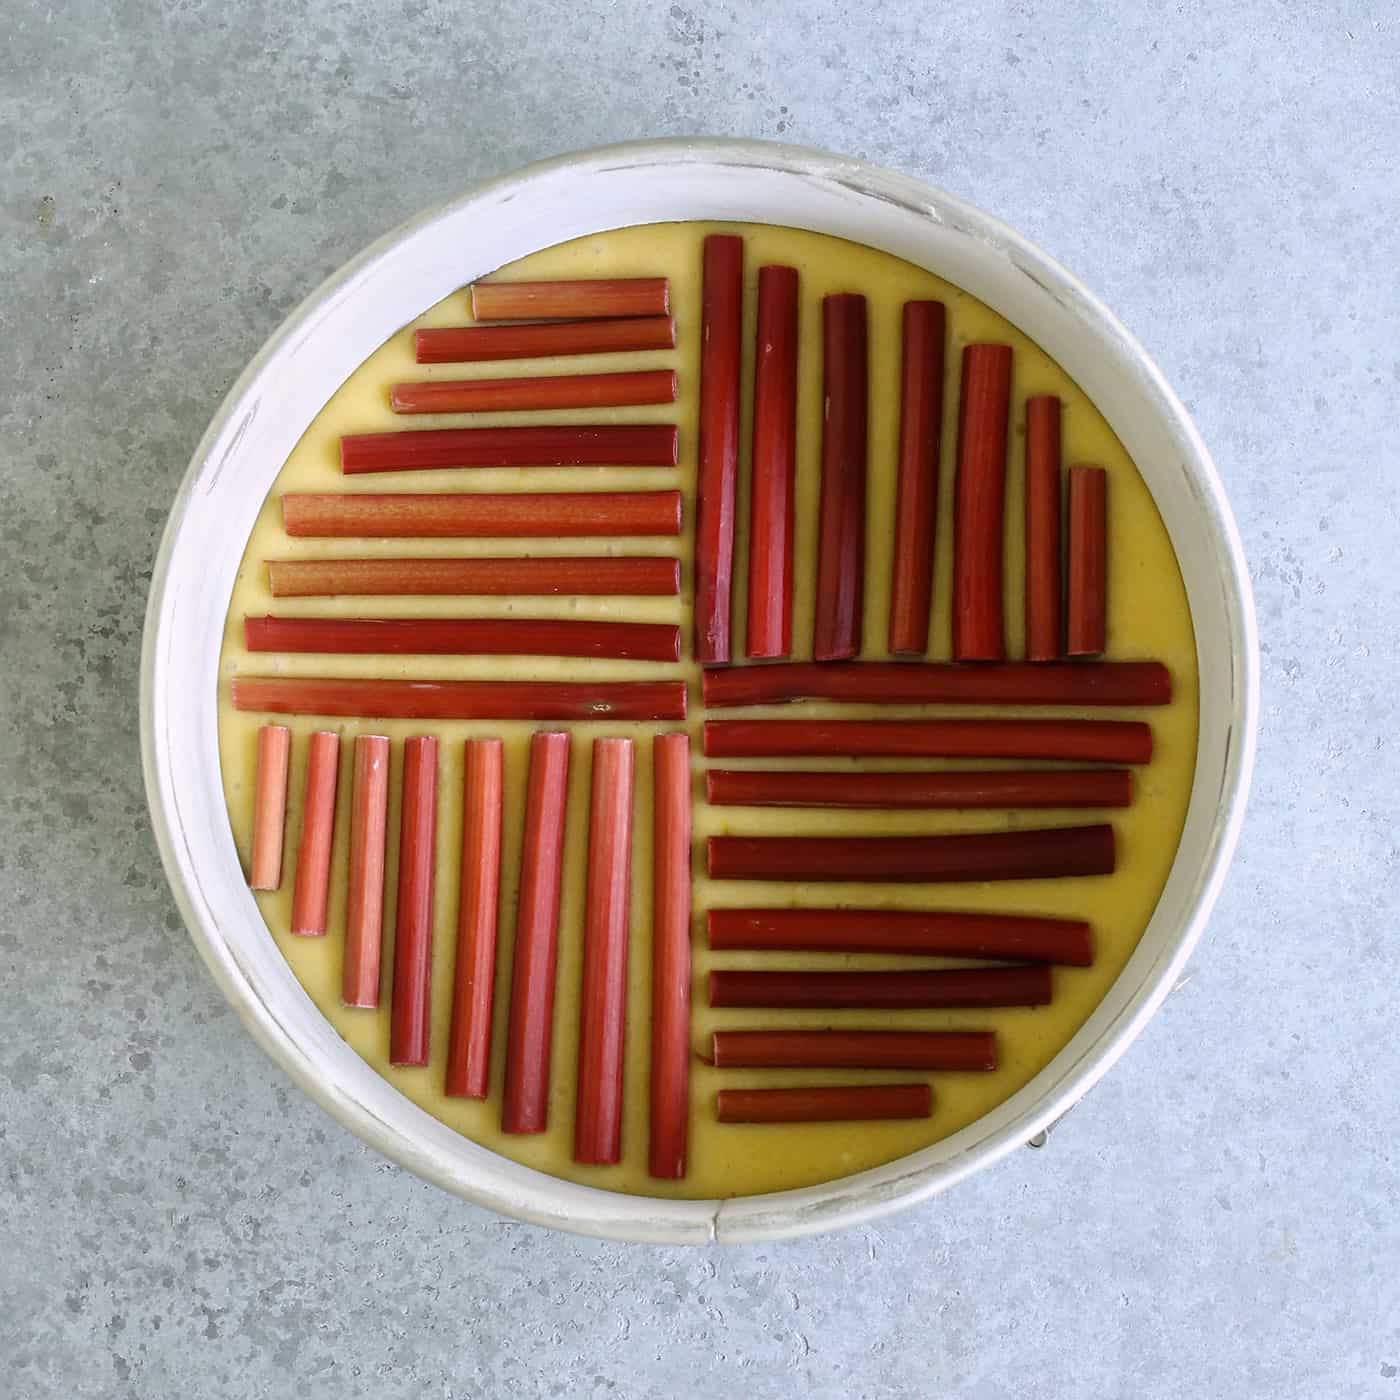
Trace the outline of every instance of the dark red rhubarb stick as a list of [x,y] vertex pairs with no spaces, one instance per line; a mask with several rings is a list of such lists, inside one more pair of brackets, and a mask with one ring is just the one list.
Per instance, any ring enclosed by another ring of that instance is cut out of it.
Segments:
[[582,1164],[615,1164],[620,1160],[623,1101],[623,1059],[625,1050],[634,748],[631,738],[599,738],[594,741],[578,1060],[574,1158]]
[[508,1133],[540,1133],[547,1128],[560,901],[570,740],[567,732],[537,733],[532,737],[524,823],[501,1130]]
[[691,830],[689,737],[683,733],[658,734],[653,741],[653,951],[649,1171],[656,1178],[679,1179],[686,1173],[689,1108],[690,1010],[691,955],[690,938],[690,846]]
[[1061,404],[1057,396],[1047,395],[1031,397],[1026,401],[1025,440],[1025,612],[1026,656],[1033,662],[1050,662],[1062,655],[1061,558]]
[[1092,964],[1091,929],[1086,921],[1017,915],[910,910],[825,908],[733,908],[709,910],[707,917],[710,946],[716,950],[757,950],[811,952],[857,952],[1009,959],[1087,966]]
[[678,491],[470,494],[464,493],[420,494],[289,494],[282,497],[285,532],[292,537],[381,538],[531,538],[677,535],[681,527],[681,499]]
[[278,597],[362,595],[467,596],[674,596],[679,590],[679,561],[673,558],[644,556],[562,557],[525,557],[323,559],[268,561],[271,592]]
[[419,363],[464,363],[632,351],[665,350],[675,347],[674,322],[668,315],[604,320],[584,320],[539,324],[467,326],[416,330],[414,337],[416,358]]
[[934,548],[943,414],[945,307],[938,301],[909,301],[904,304],[902,330],[902,382],[897,494],[888,647],[892,654],[922,654],[927,650],[931,617]]
[[571,720],[641,721],[683,719],[687,710],[684,681],[624,682],[569,682],[386,680],[363,678],[234,677],[230,688],[235,709],[266,712],[408,719]]
[[424,429],[344,436],[340,440],[342,472],[346,474],[449,468],[603,465],[624,466],[674,466],[677,461],[678,433],[672,424],[619,424],[590,426],[568,425]]
[[498,922],[498,901],[503,801],[503,745],[499,739],[466,740],[465,753],[462,854],[458,930],[450,1039],[444,1087],[449,1096],[485,1098],[488,1094]]
[[471,289],[472,316],[478,321],[666,316],[669,312],[669,286],[667,278],[630,278],[474,283]]
[[918,1031],[773,1030],[769,1031],[721,1031],[713,1033],[712,1060],[716,1068],[881,1068],[950,1071],[991,1071],[997,1067],[996,1038],[994,1032]]
[[710,1004],[715,1007],[773,1008],[790,1009],[1005,1007],[1048,1004],[1052,996],[1051,969],[1043,964],[992,968],[883,972],[847,971],[838,972],[726,970],[710,972]]
[[696,509],[695,564],[695,658],[704,665],[728,663],[731,656],[731,599],[739,442],[743,264],[743,239],[732,235],[709,235],[703,242],[703,261],[700,392]]
[[797,269],[776,264],[760,267],[755,348],[746,652],[750,658],[784,658],[791,652],[794,508],[796,443],[797,341],[799,281]]
[[1171,702],[1171,676],[1164,664],[1152,661],[1040,664],[1009,662],[972,665],[903,662],[795,663],[711,670],[703,675],[704,702],[709,709],[782,703],[803,699],[820,699],[869,704],[1060,704],[1080,706],[1160,705]]
[[293,891],[291,933],[318,937],[326,932],[330,869],[333,841],[340,737],[335,732],[319,731],[309,737],[301,830]]
[[958,458],[954,510],[954,563],[952,613],[954,660],[1000,660],[1004,655],[1003,610],[1003,536],[1007,441],[1012,355],[1009,345],[973,344],[964,348],[959,411]]
[[1104,825],[929,836],[850,837],[770,837],[710,836],[707,841],[708,872],[714,879],[893,882],[951,882],[1032,879],[1111,874],[1115,866],[1113,826]]
[[823,434],[813,656],[819,662],[853,657],[860,651],[863,619],[868,408],[866,299],[861,294],[843,293],[826,296],[823,302]]
[[555,619],[501,618],[323,618],[266,616],[245,618],[245,645],[249,651],[354,654],[527,655],[620,658],[660,661],[679,660],[680,631],[674,624]]
[[707,801],[712,805],[846,807],[880,809],[945,809],[1123,807],[1131,803],[1131,773],[1125,769],[1081,769],[1077,770],[880,772],[710,769],[706,775]]
[[428,1063],[431,1007],[431,976],[436,834],[436,803],[438,740],[432,736],[414,736],[404,741],[399,865],[390,1032],[390,1064],[397,1066],[423,1066]]
[[372,1008],[379,1007],[390,751],[389,738],[378,735],[361,735],[356,738],[353,753],[353,780],[346,925],[343,955],[342,999],[346,1006]]
[[921,1083],[825,1086],[768,1089],[723,1089],[716,1093],[716,1116],[720,1123],[782,1123],[887,1120],[925,1118],[931,1115],[932,1095],[929,1085]]
[[1106,504],[1107,473],[1101,467],[1075,466],[1069,472],[1066,654],[1073,656],[1089,656],[1101,654],[1106,648],[1106,547],[1107,543]]
[[1092,762],[1143,764],[1152,758],[1151,726],[1137,721],[975,719],[967,720],[849,721],[801,720],[727,720],[704,722],[704,752],[710,757],[944,757],[1052,759]]
[[250,861],[249,885],[254,890],[277,890],[281,882],[291,734],[287,726],[265,725],[259,729],[255,776],[254,821]]
[[441,381],[404,382],[391,386],[390,405],[399,414],[474,413],[647,405],[674,402],[677,390],[677,375],[672,369],[601,374]]

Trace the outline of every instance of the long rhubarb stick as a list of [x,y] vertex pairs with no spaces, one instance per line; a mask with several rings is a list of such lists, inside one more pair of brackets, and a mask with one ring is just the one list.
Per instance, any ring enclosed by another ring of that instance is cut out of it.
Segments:
[[1052,975],[1048,965],[1027,965],[1010,967],[888,972],[846,971],[835,972],[723,970],[709,973],[710,1004],[715,1007],[734,1007],[791,1009],[1004,1007],[1048,1004],[1052,996]]
[[720,1123],[785,1123],[916,1119],[931,1116],[932,1094],[929,1086],[920,1082],[877,1085],[816,1086],[769,1089],[722,1089],[716,1093],[716,1116]]
[[964,348],[959,413],[958,456],[954,514],[953,639],[952,647],[954,660],[1000,660],[1004,655],[1003,610],[1003,537],[1007,439],[1012,353],[1009,345],[973,344]]
[[1151,761],[1152,733],[1149,725],[1134,721],[999,719],[962,720],[831,721],[817,720],[732,720],[704,722],[704,752],[711,757],[949,757],[1043,759],[1139,764]]
[[574,1159],[583,1164],[614,1164],[620,1160],[623,1101],[623,1064],[626,1030],[634,747],[631,738],[599,738],[594,741],[580,1023]]
[[736,236],[715,234],[704,238],[703,257],[700,393],[695,538],[695,657],[703,665],[728,663],[731,656],[731,600],[740,421],[740,380],[743,274],[743,239]]
[[731,908],[710,910],[707,915],[709,943],[716,951],[745,950],[812,952],[858,952],[1007,959],[1089,966],[1092,962],[1091,926],[1085,921],[1019,915],[912,910],[825,908]]
[[1027,657],[1034,662],[1051,662],[1061,655],[1062,642],[1061,573],[1061,405],[1058,396],[1043,395],[1027,399],[1025,426],[1025,628]]
[[799,281],[797,269],[776,264],[759,268],[755,348],[746,652],[750,658],[783,658],[791,653],[794,507],[796,455],[797,342]]
[[326,932],[330,869],[333,840],[340,737],[335,732],[319,731],[309,737],[301,830],[293,891],[291,933],[318,937]]
[[704,702],[710,708],[783,703],[807,698],[873,704],[1059,704],[1081,706],[1144,706],[1170,703],[1172,691],[1170,671],[1160,662],[1050,663],[1010,662],[973,665],[898,662],[796,663],[708,670],[703,677]]
[[234,677],[230,690],[235,709],[266,712],[409,719],[444,719],[624,721],[684,719],[686,712],[686,690],[684,681],[610,682],[574,682],[383,680],[375,678],[261,677]]
[[942,809],[1124,807],[1131,803],[1131,773],[1125,769],[990,771],[871,772],[780,770],[776,771],[711,769],[706,773],[707,801],[712,805],[846,807],[880,809]]
[[624,279],[571,279],[567,280],[475,283],[471,289],[472,316],[478,321],[666,316],[669,312],[669,284],[667,278],[628,278]]
[[570,739],[568,732],[537,733],[532,737],[522,847],[502,1119],[502,1131],[509,1133],[540,1133],[547,1128],[560,897],[565,826]]
[[468,596],[674,596],[679,590],[679,561],[673,558],[644,556],[534,557],[315,559],[268,561],[268,570],[272,595],[281,597],[360,595]]
[[691,827],[689,737],[683,733],[658,734],[653,742],[653,950],[649,1168],[651,1176],[664,1179],[682,1179],[686,1173],[689,1109],[690,1009],[691,956],[690,935],[690,849]]
[[945,1071],[991,1071],[997,1067],[996,1037],[993,1032],[919,1031],[770,1030],[766,1031],[718,1031],[712,1035],[712,1061],[717,1068],[873,1068],[918,1069]]
[[348,654],[531,655],[678,661],[681,631],[675,624],[528,618],[332,618],[264,616],[244,618],[245,646],[249,651]]
[[484,1099],[488,1093],[493,1015],[503,803],[503,745],[499,739],[471,739],[465,746],[461,883],[451,1028],[444,1087],[447,1095]]
[[892,654],[921,654],[927,650],[931,617],[933,566],[943,413],[945,306],[938,301],[909,301],[904,304],[902,326],[902,374],[897,503],[894,540],[888,646]]
[[254,890],[277,890],[281,882],[291,734],[287,726],[265,725],[259,729],[255,776],[254,821],[250,863],[249,885]]
[[866,297],[852,293],[828,295],[823,302],[823,434],[813,657],[820,662],[854,657],[861,648],[864,587],[868,394]]
[[340,441],[342,473],[349,474],[451,468],[605,465],[620,466],[673,466],[677,463],[678,433],[673,424],[621,424],[588,426],[568,425],[423,429],[343,436]]
[[841,837],[768,837],[712,836],[707,840],[708,871],[714,879],[894,882],[953,882],[1034,879],[1110,874],[1116,868],[1113,826],[1103,825],[931,836]]
[[415,332],[415,352],[418,363],[464,363],[632,351],[667,350],[675,347],[675,323],[668,315],[604,320],[586,320],[539,324],[470,326],[423,329]]
[[342,977],[342,1000],[347,1006],[373,1008],[380,1005],[381,955],[390,753],[389,738],[379,735],[361,735],[356,737],[353,753],[353,777],[347,908]]
[[647,405],[674,402],[677,392],[677,376],[673,369],[584,375],[402,382],[390,387],[390,405],[399,414],[482,413]]
[[1101,654],[1106,648],[1106,563],[1107,541],[1106,510],[1107,473],[1101,467],[1075,466],[1069,471],[1066,653],[1072,656],[1089,656]]
[[404,741],[399,867],[390,1030],[390,1063],[396,1066],[423,1066],[428,1063],[430,1045],[431,977],[436,831],[436,803],[438,740],[433,736],[413,736]]

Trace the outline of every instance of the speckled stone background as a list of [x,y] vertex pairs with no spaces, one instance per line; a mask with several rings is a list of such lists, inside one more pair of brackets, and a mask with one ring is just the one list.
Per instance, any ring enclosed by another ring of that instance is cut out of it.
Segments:
[[[1134,4],[727,3],[254,3],[0,2],[0,1244],[0,1396],[9,1397],[872,1397],[1400,1397],[1399,846],[1396,815],[1400,340],[1400,15],[1391,1]],[[1195,414],[1235,501],[1258,592],[1266,689],[1259,773],[1241,852],[1192,976],[1120,1066],[1049,1139],[929,1205],[869,1228],[792,1245],[695,1252],[614,1246],[550,1235],[469,1208],[382,1161],[313,1107],[246,1038],[199,963],[163,883],[145,813],[136,746],[136,672],[146,581],[167,506],[201,431],[241,366],[299,297],[371,238],[470,181],[560,150],[647,134],[770,135],[844,151],[929,177],[1019,227],[1083,276],[1146,342]]]

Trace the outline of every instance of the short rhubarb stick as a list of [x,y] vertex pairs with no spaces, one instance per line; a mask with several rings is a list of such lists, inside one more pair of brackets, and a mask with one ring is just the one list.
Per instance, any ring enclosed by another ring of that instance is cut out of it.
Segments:
[[254,890],[277,890],[281,882],[291,734],[287,726],[265,725],[259,729],[255,780],[254,817],[249,883]]
[[669,284],[666,278],[636,278],[616,279],[566,279],[548,281],[478,282],[471,287],[472,316],[478,321],[543,320],[661,316],[669,314]]
[[769,1089],[722,1089],[716,1094],[716,1114],[720,1123],[783,1123],[886,1120],[926,1118],[931,1115],[932,1095],[929,1085],[922,1083],[901,1083],[897,1084],[822,1086]]
[[600,320],[578,320],[545,324],[487,325],[421,329],[414,333],[416,359],[420,363],[460,363],[670,349],[675,345],[675,323],[668,315]]
[[353,783],[347,907],[342,980],[342,1000],[347,1006],[373,1008],[380,1005],[380,982],[390,751],[389,738],[378,735],[361,735],[356,738],[353,753]]
[[438,740],[432,736],[416,736],[404,740],[400,845],[390,1036],[390,1063],[396,1066],[425,1066],[429,1060],[432,949],[435,867]]
[[339,735],[329,731],[317,731],[309,737],[301,832],[294,883],[290,930],[294,935],[321,936],[326,932],[331,858],[333,843],[339,750]]

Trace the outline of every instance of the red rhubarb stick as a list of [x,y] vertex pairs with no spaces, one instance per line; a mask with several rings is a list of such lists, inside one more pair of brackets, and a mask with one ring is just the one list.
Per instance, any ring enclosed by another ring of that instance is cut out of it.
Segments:
[[531,538],[677,535],[681,524],[681,497],[677,491],[469,494],[463,493],[421,494],[286,494],[282,498],[285,531],[291,537],[382,538]]
[[933,567],[943,410],[945,309],[940,301],[909,301],[904,304],[902,332],[902,385],[897,494],[888,645],[892,654],[922,654],[927,650],[931,617]]
[[931,1088],[922,1082],[875,1085],[818,1086],[769,1089],[722,1089],[716,1093],[716,1116],[720,1123],[785,1123],[913,1119],[930,1117],[932,1106]]
[[866,300],[861,294],[841,293],[823,298],[823,434],[813,657],[820,662],[852,657],[860,651],[863,616],[868,413]]
[[547,1130],[559,913],[565,827],[570,738],[568,732],[536,733],[532,738],[522,847],[502,1119],[504,1133],[538,1133]]
[[953,655],[955,660],[1000,660],[1004,655],[1003,618],[1003,536],[1007,438],[1012,356],[1009,345],[973,344],[964,348],[959,412],[958,457],[954,510]]
[[579,1043],[574,1159],[582,1164],[615,1164],[620,1160],[623,1104],[623,1059],[625,1050],[634,748],[631,738],[599,738],[594,741]]
[[1101,654],[1106,649],[1106,499],[1107,475],[1103,468],[1076,465],[1069,472],[1066,654],[1073,656],[1089,656]]
[[280,560],[267,562],[271,591],[277,597],[357,595],[550,596],[673,596],[679,592],[679,562],[675,558],[646,556],[548,557],[397,558]]
[[1091,706],[1161,705],[1171,701],[1171,675],[1163,663],[1150,662],[1046,663],[1007,662],[972,665],[903,662],[789,663],[758,667],[735,667],[707,671],[702,679],[706,707],[717,708],[784,703],[805,698],[872,704],[1029,704]]
[[290,729],[280,725],[264,725],[259,730],[255,776],[254,821],[250,863],[249,885],[254,890],[277,890],[281,882],[290,749]]
[[716,1068],[881,1068],[950,1071],[993,1071],[997,1066],[996,1038],[994,1032],[916,1031],[771,1030],[767,1031],[721,1031],[713,1033],[712,1060]]
[[573,682],[386,680],[374,678],[248,677],[234,677],[230,689],[235,709],[252,711],[403,719],[628,721],[685,719],[686,691],[684,681],[612,682]]
[[584,375],[402,382],[391,386],[390,407],[398,414],[480,413],[647,405],[674,402],[677,392],[677,375],[672,369]]
[[710,757],[947,757],[1044,759],[1139,764],[1151,761],[1153,736],[1149,725],[1134,721],[1002,719],[962,720],[831,721],[819,720],[733,720],[704,722],[704,752]]
[[689,737],[683,732],[657,735],[653,742],[653,954],[649,1169],[652,1176],[665,1179],[683,1178],[686,1172],[689,1108],[690,1012],[691,953],[690,940],[690,889],[691,789]]
[[793,1009],[1006,1007],[1049,1004],[1052,996],[1051,969],[1044,964],[1009,967],[891,972],[843,971],[838,972],[726,970],[710,972],[710,1004],[715,1007],[733,1007]]
[[300,935],[319,936],[326,932],[328,897],[338,775],[339,737],[335,732],[319,731],[309,737],[301,832],[294,883],[290,932]]
[[379,1005],[390,752],[389,738],[378,735],[359,735],[354,745],[352,804],[346,925],[343,955],[342,1000],[347,1006],[373,1008]]
[[343,474],[450,468],[604,465],[623,466],[673,466],[677,463],[678,435],[674,424],[618,424],[589,426],[566,425],[424,429],[343,436],[340,441]]
[[799,280],[796,268],[769,264],[759,269],[755,352],[746,651],[750,658],[786,657],[791,651],[794,507],[796,451],[797,344]]
[[661,316],[669,314],[669,284],[667,278],[628,278],[474,283],[471,289],[472,316],[478,321],[603,318]]
[[1087,966],[1092,964],[1091,929],[1086,921],[1018,915],[911,910],[824,908],[731,908],[709,910],[707,918],[710,946],[717,951],[746,950],[813,952],[851,952],[1009,959]]
[[1032,879],[1111,874],[1115,867],[1114,833],[1111,824],[1090,826],[928,836],[846,837],[772,837],[710,836],[707,841],[708,871],[714,879],[893,882],[951,882]]
[[390,1064],[397,1066],[425,1066],[429,1059],[433,917],[436,832],[436,800],[438,741],[434,736],[414,736],[404,741],[399,868],[390,1031]]
[[680,631],[674,624],[554,619],[490,618],[361,618],[357,619],[265,616],[244,618],[245,646],[249,651],[360,654],[523,655],[619,658],[674,662],[679,659]]
[[674,322],[668,315],[604,320],[585,320],[540,324],[468,326],[417,330],[414,335],[416,360],[420,363],[463,363],[605,353],[672,349],[675,344]]
[[499,739],[475,739],[466,741],[465,752],[461,884],[451,1029],[444,1089],[448,1096],[485,1098],[488,1092],[493,1014],[503,802],[503,745]]
[[1056,395],[1033,396],[1026,401],[1025,478],[1025,625],[1027,657],[1034,662],[1055,661],[1061,654],[1062,641],[1061,578],[1061,403]]
[[743,261],[743,238],[730,235],[709,235],[703,242],[703,265],[699,429],[696,495],[695,578],[695,657],[703,665],[728,663],[731,656],[731,593],[739,444]]
[[779,770],[775,771],[710,769],[706,775],[707,801],[712,805],[843,807],[880,809],[945,809],[1123,807],[1131,803],[1131,773],[1125,769],[986,771],[873,772]]

